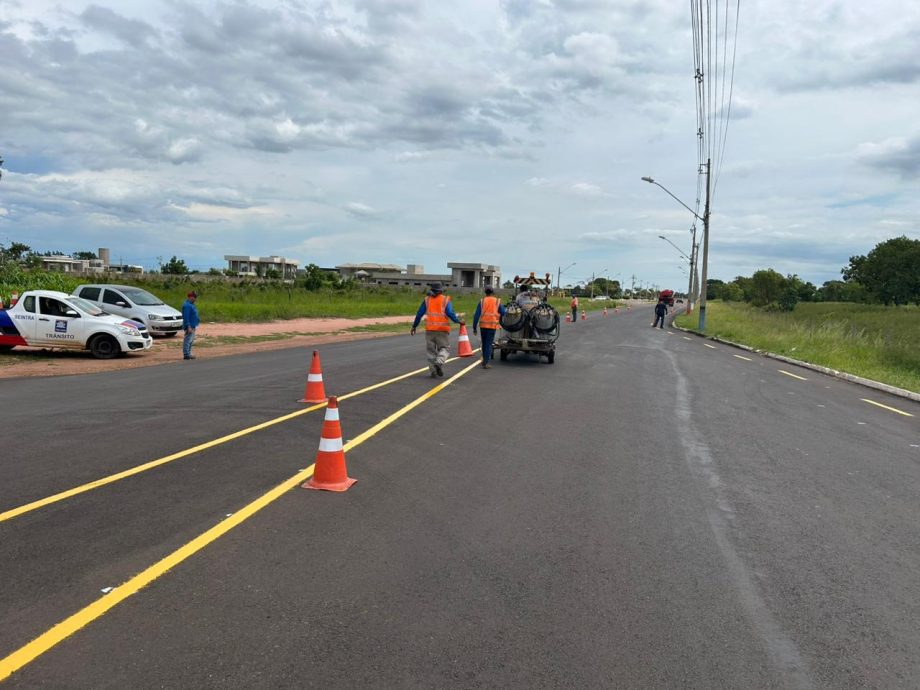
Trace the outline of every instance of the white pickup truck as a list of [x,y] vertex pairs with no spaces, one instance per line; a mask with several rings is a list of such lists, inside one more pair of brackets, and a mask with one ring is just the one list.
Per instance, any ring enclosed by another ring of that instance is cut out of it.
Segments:
[[12,307],[0,311],[0,352],[7,351],[17,346],[22,346],[76,350],[89,350],[95,358],[109,359],[124,353],[150,349],[153,340],[143,324],[107,313],[87,300],[61,292],[45,290],[26,291]]

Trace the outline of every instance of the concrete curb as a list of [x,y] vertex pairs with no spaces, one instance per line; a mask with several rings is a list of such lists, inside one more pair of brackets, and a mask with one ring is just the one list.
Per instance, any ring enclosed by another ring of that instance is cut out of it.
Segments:
[[671,325],[675,329],[724,344],[808,369],[827,375],[893,395],[915,401],[920,403],[920,394],[911,391],[822,366],[798,360],[766,351],[761,350],[713,336],[707,336],[694,330],[678,326],[672,320]]

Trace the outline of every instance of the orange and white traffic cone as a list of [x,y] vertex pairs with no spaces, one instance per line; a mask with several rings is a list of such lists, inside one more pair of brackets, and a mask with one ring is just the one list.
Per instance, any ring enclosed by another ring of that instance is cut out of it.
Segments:
[[331,491],[344,492],[358,480],[347,477],[344,449],[336,396],[332,396],[328,400],[313,476],[303,484],[302,488]]
[[298,402],[309,403],[320,403],[325,401],[326,399],[319,355],[317,351],[313,351],[312,360],[305,389],[304,397]]
[[465,325],[461,325],[460,327],[458,343],[458,357],[470,357],[474,355]]
[[614,313],[617,314],[619,313],[619,310],[617,306],[614,310]]
[[603,312],[603,314],[606,318],[608,315],[608,310],[606,306],[605,305]]
[[570,322],[572,321],[571,314],[568,312],[566,312],[565,319],[566,322]]
[[582,320],[586,320],[586,312],[583,308],[582,312],[581,317]]

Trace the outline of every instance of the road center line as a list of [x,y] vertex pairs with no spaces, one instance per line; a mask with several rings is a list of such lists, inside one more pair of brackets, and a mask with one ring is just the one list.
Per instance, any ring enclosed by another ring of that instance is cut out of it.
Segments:
[[[5,679],[108,611],[219,538],[279,498],[288,491],[309,479],[314,473],[315,463],[283,482],[175,551],[79,611],[70,616],[0,661],[0,681]],[[478,360],[454,375],[344,445],[344,451],[348,452],[372,437],[410,411],[428,400],[454,382],[481,364]]]
[[776,370],[780,373],[793,378],[805,381],[809,380],[808,379],[804,377],[800,376],[784,370]]
[[704,346],[711,349],[719,349],[714,346],[710,345],[706,343],[704,343]]
[[901,415],[909,417],[913,417],[914,415],[910,413],[876,402],[868,399],[861,399],[862,401],[875,406],[894,412]]
[[[6,521],[52,504],[141,473],[168,463],[214,447],[295,418],[326,407],[325,401],[297,411],[238,431],[193,447],[78,486],[0,513],[0,522]],[[338,397],[339,401],[349,399],[427,371],[427,366]],[[447,360],[449,362],[460,358],[455,357]]]
[[733,354],[734,357],[747,361],[753,361],[752,359],[742,356],[741,355]]

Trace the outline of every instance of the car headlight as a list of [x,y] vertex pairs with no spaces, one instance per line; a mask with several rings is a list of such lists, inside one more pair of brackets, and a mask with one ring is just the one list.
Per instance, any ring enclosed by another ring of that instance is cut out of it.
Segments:
[[123,325],[118,325],[117,328],[123,333],[130,336],[139,337],[141,335],[139,330],[135,328],[129,326]]
[[162,318],[161,316],[153,314],[147,314],[147,319],[152,321],[155,320],[161,320]]

